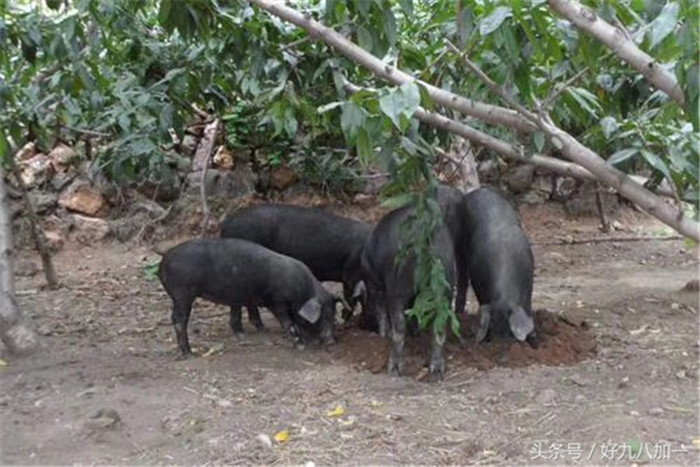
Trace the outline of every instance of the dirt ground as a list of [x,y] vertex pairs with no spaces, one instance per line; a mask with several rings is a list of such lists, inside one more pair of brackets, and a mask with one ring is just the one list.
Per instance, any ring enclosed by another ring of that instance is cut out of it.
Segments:
[[[698,420],[698,292],[681,290],[689,280],[698,278],[697,252],[678,241],[614,242],[552,245],[559,239],[599,238],[594,219],[570,219],[551,206],[523,209],[524,222],[533,242],[536,264],[534,303],[543,332],[538,348],[503,341],[476,345],[468,335],[468,346],[448,345],[448,371],[443,382],[426,381],[422,367],[428,355],[420,338],[408,341],[407,375],[396,379],[383,373],[388,345],[381,337],[343,325],[335,348],[295,350],[269,313],[263,313],[268,332],[256,333],[244,317],[247,338],[235,341],[229,328],[227,309],[198,300],[190,324],[190,338],[198,357],[180,359],[169,318],[171,304],[157,280],[148,280],[145,267],[159,258],[149,247],[112,243],[90,246],[67,245],[54,259],[63,287],[56,291],[42,290],[43,276],[17,277],[19,304],[36,321],[45,346],[33,356],[17,360],[3,353],[5,366],[0,367],[1,464],[400,464],[698,464],[700,451]],[[615,236],[662,234],[660,226],[630,211],[617,218],[624,229]],[[17,262],[38,261],[33,253],[24,251]],[[469,309],[474,312],[477,305],[470,294]]]

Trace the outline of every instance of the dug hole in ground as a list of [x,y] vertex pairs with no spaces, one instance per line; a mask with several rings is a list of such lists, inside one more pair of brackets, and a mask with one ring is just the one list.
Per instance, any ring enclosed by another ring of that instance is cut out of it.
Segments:
[[[698,461],[698,292],[683,287],[698,276],[697,252],[678,241],[609,242],[571,245],[545,245],[553,236],[593,237],[599,234],[595,218],[572,219],[549,205],[521,208],[525,227],[534,245],[536,268],[534,303],[543,340],[536,349],[517,343],[474,344],[471,335],[466,349],[453,343],[447,346],[447,375],[441,384],[419,380],[428,354],[425,339],[407,339],[406,375],[395,379],[384,374],[389,342],[349,325],[339,327],[339,343],[330,350],[315,348],[296,350],[268,311],[262,314],[269,331],[258,334],[243,316],[247,339],[235,341],[228,323],[228,308],[197,300],[190,323],[190,339],[199,357],[180,360],[170,319],[171,303],[157,280],[146,280],[145,267],[159,258],[150,248],[109,241],[91,246],[67,245],[54,259],[63,287],[57,291],[42,290],[42,274],[17,278],[18,300],[39,327],[45,347],[24,360],[2,356],[0,408],[3,464],[239,464],[359,463],[364,464],[567,463],[635,463],[696,465]],[[624,225],[634,226],[634,235],[658,233],[662,226],[629,210]],[[368,209],[345,208],[342,214],[367,220]],[[35,253],[21,250],[18,261],[37,261]],[[469,311],[474,314],[477,305],[470,292]]]

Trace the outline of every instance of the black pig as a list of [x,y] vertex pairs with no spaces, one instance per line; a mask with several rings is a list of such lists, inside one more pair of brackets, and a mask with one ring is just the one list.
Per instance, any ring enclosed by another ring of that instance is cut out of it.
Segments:
[[[228,216],[222,224],[221,237],[245,239],[259,244],[274,251],[294,258],[306,264],[318,280],[342,282],[344,298],[350,309],[363,300],[364,294],[361,272],[360,256],[362,248],[372,232],[372,225],[335,215],[322,209],[280,204],[267,204],[244,208]],[[344,314],[346,320],[351,311]]]
[[490,333],[499,337],[506,337],[511,333],[516,339],[523,341],[530,335],[534,335],[534,322],[532,315],[531,303],[533,286],[534,262],[530,244],[523,230],[516,210],[499,192],[487,187],[482,187],[464,196],[464,239],[466,246],[463,252],[471,284],[479,302],[479,323],[476,335],[477,341],[483,341]]
[[[413,207],[404,207],[393,211],[384,216],[376,227],[363,252],[363,264],[367,281],[368,301],[379,322],[380,333],[384,335],[391,334],[392,347],[388,364],[388,374],[398,375],[401,371],[406,325],[404,310],[411,307],[416,294],[414,281],[415,263],[415,256],[409,254],[402,266],[397,268],[396,259],[401,249],[401,226],[414,212]],[[433,253],[442,261],[450,286],[450,301],[454,274],[454,259],[452,238],[445,227],[439,226],[433,234]],[[444,329],[433,329],[433,346],[430,364],[430,372],[439,378],[444,372],[445,365],[443,354],[443,347],[446,334]]]
[[297,260],[274,252],[255,243],[238,239],[199,239],[186,242],[172,248],[165,253],[159,267],[158,276],[164,288],[173,301],[172,319],[179,347],[184,356],[191,353],[187,331],[187,327],[194,298],[199,297],[231,307],[232,328],[234,317],[234,310],[241,306],[267,306],[296,343],[301,343],[300,327],[306,327],[299,317],[311,324],[318,324],[321,339],[328,344],[334,342],[335,299],[316,279],[307,266]]

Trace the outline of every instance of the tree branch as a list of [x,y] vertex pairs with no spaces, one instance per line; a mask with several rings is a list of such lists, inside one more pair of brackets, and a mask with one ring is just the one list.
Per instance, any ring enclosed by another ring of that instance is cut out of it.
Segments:
[[[414,114],[415,118],[427,124],[447,132],[458,135],[476,144],[494,151],[509,159],[532,164],[555,173],[585,180],[597,181],[598,177],[579,165],[559,159],[540,154],[524,155],[523,147],[518,147],[480,131],[470,126],[434,112],[430,112],[420,107]],[[364,88],[346,81],[345,88],[348,92],[355,93]],[[656,193],[669,197],[673,196],[670,190],[659,187]],[[644,184],[647,179],[639,176],[631,176],[638,184]],[[365,89],[376,90],[370,88]]]
[[483,82],[486,84],[493,93],[501,97],[502,100],[521,115],[530,121],[534,124],[538,124],[538,120],[537,116],[521,105],[503,89],[503,88],[493,81],[482,71],[461,51],[447,39],[445,41],[446,45],[462,59],[467,67]]
[[575,26],[597,39],[610,49],[619,57],[639,72],[655,87],[665,93],[681,106],[685,107],[685,97],[682,90],[678,84],[675,76],[659,66],[655,59],[638,48],[624,30],[615,27],[598,17],[594,11],[574,0],[548,0],[549,6],[560,15],[572,22]]
[[[397,68],[387,65],[337,33],[313,20],[310,15],[305,15],[287,6],[282,2],[271,0],[251,0],[252,3],[273,15],[307,30],[311,36],[319,38],[355,62],[366,67],[379,76],[395,84],[417,82],[423,86],[437,104],[445,106],[489,123],[495,123],[530,132],[538,127],[513,110],[489,105],[466,99],[418,80]],[[538,116],[538,124],[555,146],[570,160],[580,165],[604,183],[614,188],[621,194],[650,214],[685,235],[700,242],[700,226],[677,209],[662,200],[615,168],[609,165],[597,154],[579,143],[570,135],[556,126],[544,112]],[[474,141],[491,139],[492,144],[499,144],[503,150],[513,153],[520,153],[515,147],[465,126],[460,129]],[[447,131],[456,132],[453,121],[437,114],[432,114],[432,118],[436,119],[452,129]]]
[[324,26],[312,19],[310,15],[305,15],[287,6],[282,2],[274,0],[251,0],[251,2],[269,13],[306,30],[311,37],[320,39],[353,61],[367,68],[380,77],[392,83],[399,85],[410,82],[415,82],[427,89],[436,104],[450,107],[462,113],[492,124],[500,124],[523,131],[531,131],[535,129],[533,125],[519,115],[513,110],[491,105],[465,98],[417,79],[393,66],[386,64],[347,39],[332,29]]
[[474,64],[462,56],[468,67],[488,86],[525,117],[534,123],[547,135],[554,146],[571,161],[583,167],[589,171],[600,181],[615,189],[622,195],[633,202],[644,211],[675,229],[680,233],[696,241],[700,241],[700,225],[684,214],[679,204],[677,208],[667,203],[639,184],[623,172],[608,164],[596,153],[579,142],[571,135],[557,126],[543,109],[538,116],[524,108],[511,97],[507,93],[504,89],[496,84]]

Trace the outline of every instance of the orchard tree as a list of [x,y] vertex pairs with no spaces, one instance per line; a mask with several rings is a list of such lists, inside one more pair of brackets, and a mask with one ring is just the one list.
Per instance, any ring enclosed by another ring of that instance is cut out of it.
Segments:
[[[427,255],[430,230],[440,215],[432,199],[437,183],[433,166],[442,155],[435,148],[449,145],[452,137],[464,138],[485,157],[500,157],[543,167],[548,170],[605,184],[688,238],[697,241],[699,140],[698,101],[698,39],[700,25],[697,1],[685,0],[658,2],[635,0],[604,1],[534,0],[302,0],[286,2],[269,0],[49,0],[0,3],[0,159],[7,161],[28,140],[47,150],[58,140],[83,145],[94,167],[118,183],[165,180],[190,162],[175,151],[188,121],[203,109],[223,122],[229,147],[266,147],[264,164],[290,163],[307,181],[331,187],[351,182],[370,164],[380,164],[393,176],[382,193],[390,206],[413,202],[418,206],[414,239],[419,256],[419,290],[428,290],[416,307],[421,316],[437,308],[429,294],[440,282],[441,271]],[[451,159],[459,166],[470,159]]]

